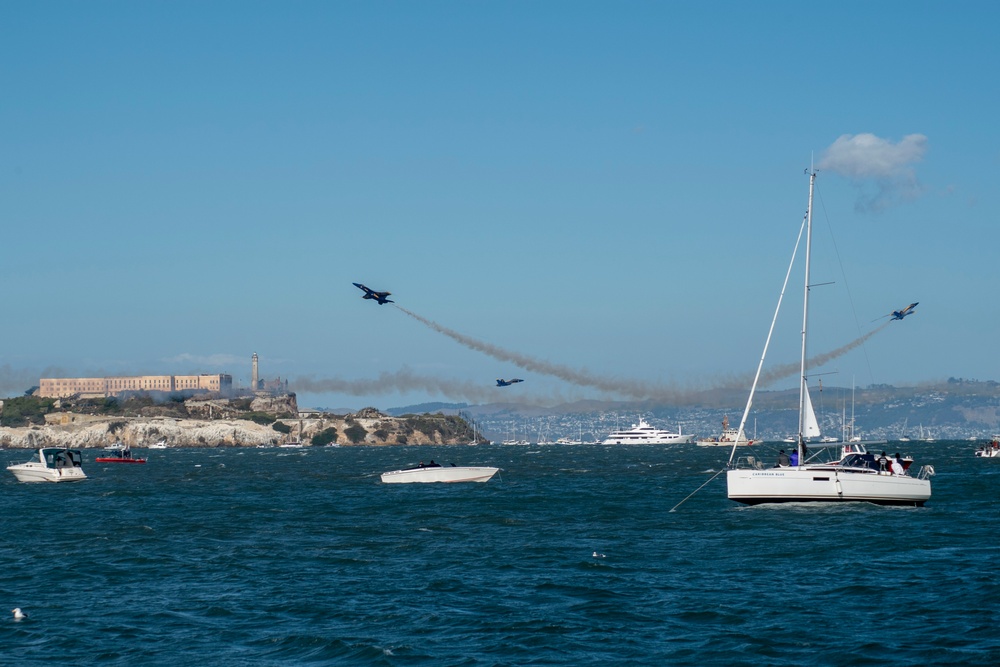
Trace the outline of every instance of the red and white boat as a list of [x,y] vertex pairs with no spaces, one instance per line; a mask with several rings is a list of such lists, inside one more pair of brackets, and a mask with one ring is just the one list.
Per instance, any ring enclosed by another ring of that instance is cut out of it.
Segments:
[[129,446],[118,443],[109,447],[107,451],[109,455],[96,457],[94,462],[109,463],[122,463],[145,464],[147,459],[134,457]]
[[1000,435],[994,435],[988,443],[979,447],[975,452],[975,456],[983,458],[995,458],[1000,457]]

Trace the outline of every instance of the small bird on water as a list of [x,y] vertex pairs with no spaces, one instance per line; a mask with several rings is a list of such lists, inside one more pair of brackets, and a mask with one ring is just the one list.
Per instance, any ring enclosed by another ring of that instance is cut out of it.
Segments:
[[12,611],[15,620],[21,620],[27,618],[27,614],[23,612],[20,608],[14,608]]

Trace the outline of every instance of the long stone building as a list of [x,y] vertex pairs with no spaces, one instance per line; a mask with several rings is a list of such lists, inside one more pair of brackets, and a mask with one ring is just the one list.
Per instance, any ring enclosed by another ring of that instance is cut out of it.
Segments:
[[198,375],[167,375],[93,378],[40,378],[38,394],[41,397],[61,398],[79,395],[83,397],[98,397],[117,396],[125,392],[167,392],[202,391],[227,393],[232,390],[232,376],[227,374],[202,374]]

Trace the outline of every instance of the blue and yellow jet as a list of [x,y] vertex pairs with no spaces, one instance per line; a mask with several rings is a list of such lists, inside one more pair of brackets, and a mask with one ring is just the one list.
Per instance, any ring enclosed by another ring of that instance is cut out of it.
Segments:
[[353,283],[353,285],[364,291],[363,299],[375,299],[380,306],[386,303],[393,303],[395,302],[386,298],[392,293],[385,291],[375,291],[362,284],[357,283]]
[[901,320],[907,316],[914,313],[914,309],[918,304],[920,302],[914,302],[905,308],[895,311],[891,312],[891,318],[895,320]]

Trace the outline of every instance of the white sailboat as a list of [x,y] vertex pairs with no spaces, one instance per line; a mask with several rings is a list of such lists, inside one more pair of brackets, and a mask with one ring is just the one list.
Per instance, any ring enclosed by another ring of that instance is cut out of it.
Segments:
[[897,439],[901,442],[909,442],[912,440],[907,433],[908,418],[905,418],[903,428],[902,430],[903,434]]
[[[765,468],[756,456],[741,456],[735,462],[737,447],[732,447],[727,474],[727,495],[731,500],[748,505],[785,502],[869,502],[878,504],[922,506],[931,496],[930,476],[934,474],[932,466],[924,466],[916,477],[892,474],[880,469],[872,454],[851,454],[833,462],[821,463],[815,462],[818,453],[828,449],[839,452],[839,446],[806,445],[807,438],[820,436],[808,392],[806,356],[809,304],[813,193],[816,174],[810,170],[808,206],[796,246],[796,252],[805,230],[805,272],[801,337],[799,424],[797,439],[797,465]],[[767,351],[795,259],[795,251],[792,257],[739,429],[742,435],[748,417]]]

